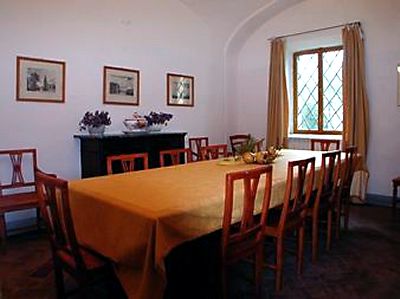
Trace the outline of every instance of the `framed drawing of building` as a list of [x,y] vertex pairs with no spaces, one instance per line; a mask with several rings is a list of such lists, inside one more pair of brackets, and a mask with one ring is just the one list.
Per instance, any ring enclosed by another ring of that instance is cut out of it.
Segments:
[[103,79],[103,103],[106,104],[128,105],[132,105],[136,106],[139,105],[140,97],[140,72],[137,70],[107,66],[104,66]]
[[18,101],[40,102],[63,103],[65,102],[65,62],[59,61],[35,58],[18,56],[17,58],[16,99]]

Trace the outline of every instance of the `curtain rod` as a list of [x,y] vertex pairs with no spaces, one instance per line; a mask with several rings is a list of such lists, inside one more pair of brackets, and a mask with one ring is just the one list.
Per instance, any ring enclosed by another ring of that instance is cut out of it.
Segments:
[[325,27],[320,28],[306,31],[293,33],[283,35],[279,36],[273,37],[268,38],[268,41],[271,41],[277,38],[283,38],[295,36],[305,34],[317,32],[322,31],[329,30],[346,26],[347,25],[352,25],[356,24],[361,25],[361,22],[359,21],[356,21],[352,22],[343,24]]

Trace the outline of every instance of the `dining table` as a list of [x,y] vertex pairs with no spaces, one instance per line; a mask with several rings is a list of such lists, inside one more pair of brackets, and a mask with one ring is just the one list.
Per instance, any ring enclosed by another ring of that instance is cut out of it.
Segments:
[[[225,178],[227,173],[246,170],[262,166],[257,164],[247,164],[241,161],[219,159],[189,163],[180,165],[70,181],[69,186],[70,204],[75,231],[80,243],[111,259],[115,264],[115,271],[128,297],[138,299],[162,299],[167,283],[165,260],[171,250],[184,243],[217,231],[221,229],[224,206]],[[272,190],[270,208],[277,207],[283,203],[286,181],[287,165],[289,161],[316,157],[316,175],[320,167],[322,152],[316,151],[283,149],[273,163]],[[242,205],[243,187],[240,183],[235,185],[235,200],[233,218],[239,221]],[[256,199],[256,210],[260,211],[264,188],[263,177],[260,181]]]

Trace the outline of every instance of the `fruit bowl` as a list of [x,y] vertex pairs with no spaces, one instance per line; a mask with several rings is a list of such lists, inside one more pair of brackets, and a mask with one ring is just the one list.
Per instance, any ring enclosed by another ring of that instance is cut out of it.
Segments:
[[130,131],[141,130],[145,129],[147,125],[147,121],[146,120],[142,121],[138,119],[125,119],[123,122],[123,123],[127,129],[128,130]]
[[268,164],[272,163],[279,155],[280,149],[272,146],[270,147],[269,147],[267,151],[261,151],[254,153],[249,152],[243,153],[242,157],[245,162],[249,164],[255,163],[260,164]]

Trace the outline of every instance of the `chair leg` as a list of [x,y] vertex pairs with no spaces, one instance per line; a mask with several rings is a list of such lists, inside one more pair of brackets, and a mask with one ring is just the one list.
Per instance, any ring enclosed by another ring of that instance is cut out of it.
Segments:
[[256,293],[256,298],[262,298],[262,291],[263,263],[263,242],[261,242],[261,243],[258,247],[255,258],[255,275]]
[[340,202],[337,206],[335,216],[335,235],[336,239],[339,239],[341,223],[341,211],[342,207]]
[[3,251],[5,250],[6,236],[6,228],[5,215],[6,214],[2,213],[0,215],[0,250]]
[[300,275],[301,275],[303,271],[303,267],[304,249],[304,236],[305,232],[304,223],[303,224],[298,230],[298,236],[297,240],[298,242],[297,247],[298,245],[297,252],[297,274]]
[[350,196],[348,196],[347,198],[346,196],[346,201],[344,207],[344,229],[347,230],[348,230],[349,224],[350,205]]
[[333,212],[330,208],[327,215],[327,234],[326,245],[326,249],[328,252],[331,248],[332,230],[332,212]]
[[277,292],[281,291],[283,283],[283,262],[284,256],[283,235],[282,237],[278,237],[276,243],[276,279],[275,288]]
[[57,297],[57,299],[60,299],[65,298],[64,280],[63,271],[59,261],[58,261],[56,257],[54,260],[54,275],[56,287]]
[[312,219],[312,262],[314,263],[317,261],[318,257],[319,240],[318,237],[318,216],[314,215]]

